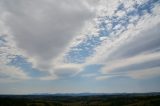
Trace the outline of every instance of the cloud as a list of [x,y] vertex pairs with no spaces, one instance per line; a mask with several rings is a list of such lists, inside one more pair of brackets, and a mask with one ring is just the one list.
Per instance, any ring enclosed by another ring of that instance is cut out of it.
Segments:
[[28,79],[30,79],[30,77],[23,71],[19,68],[17,67],[5,65],[0,65],[0,82],[4,83],[7,82],[11,82],[20,81]]
[[55,66],[54,70],[55,69],[56,70],[55,73],[56,75],[65,77],[69,76],[73,76],[82,71],[81,70],[80,67],[82,66],[79,64],[62,64],[59,66]]
[[13,1],[5,0],[1,0],[0,4],[4,11],[6,11],[8,14],[5,21],[5,25],[9,28],[11,33],[10,33],[13,37],[17,45],[17,47],[21,49],[27,54],[28,58],[32,58],[33,62],[34,62],[33,65],[37,68],[41,70],[49,70],[53,68],[52,63],[53,59],[57,57],[67,46],[74,36],[80,32],[82,28],[86,21],[92,18],[94,14],[90,8],[88,2],[81,0],[76,1],[72,0],[63,0],[59,1],[53,0],[33,0],[35,1],[27,0],[17,0]]
[[[17,0],[13,1],[5,0],[0,0],[0,12],[2,17],[0,19],[0,34],[5,34],[7,43],[2,48],[1,46],[0,50],[4,52],[0,54],[1,58],[6,61],[5,64],[9,63],[15,55],[19,55],[25,58],[27,62],[31,63],[33,68],[48,72],[48,76],[41,77],[42,80],[52,80],[58,78],[75,76],[83,70],[85,66],[92,64],[101,64],[105,66],[101,69],[101,74],[104,74],[117,71],[114,70],[125,69],[131,69],[135,64],[144,67],[146,63],[142,62],[144,61],[150,63],[159,59],[159,39],[158,32],[159,14],[158,15],[159,5],[151,2],[151,5],[148,5],[149,1],[141,0],[131,0],[126,3],[126,0],[115,1],[111,0],[107,1],[101,0],[63,0],[59,1],[53,0]],[[146,12],[150,8],[151,13]],[[142,7],[144,8],[136,8],[136,6]],[[12,58],[8,59],[8,54]],[[139,67],[135,70],[141,70]],[[83,75],[86,76],[93,76],[92,75]],[[154,34],[154,37],[150,36]],[[104,77],[99,79],[105,79]]]
[[150,68],[143,70],[144,69],[140,70],[133,71],[128,73],[128,77],[129,76],[136,79],[140,79],[151,78],[160,76],[160,67],[155,67],[154,68]]
[[[93,11],[94,7],[98,1],[94,0],[96,2],[90,1],[92,0],[87,1],[83,0],[63,0],[59,1],[53,0],[33,0],[35,1],[29,0],[15,0],[11,1],[7,0],[2,0],[0,1],[1,11],[2,15],[6,17],[2,20],[5,27],[9,29],[7,34],[8,36],[12,36],[12,41],[17,45],[15,46],[23,56],[28,58],[28,61],[32,63],[33,67],[38,69],[40,70],[44,70],[50,72],[52,79],[56,79],[55,71],[60,77],[63,72],[68,70],[69,72],[76,68],[73,67],[69,67],[65,65],[58,68],[57,67],[53,67],[54,62],[58,56],[62,54],[71,42],[73,38],[79,34],[85,24],[85,22],[90,20],[94,17],[94,13]],[[65,71],[64,68],[68,68]],[[63,62],[62,60],[62,64],[64,64]]]
[[160,24],[157,25],[147,31],[144,31],[139,34],[134,38],[130,41],[129,41],[123,45],[119,47],[119,48],[114,51],[114,53],[110,54],[114,56],[114,58],[122,58],[134,56],[138,54],[146,53],[151,52],[155,52],[153,51],[160,48],[160,41],[159,43],[160,39],[159,34],[160,33],[159,28],[160,28]]
[[[130,39],[123,44],[118,47],[109,55],[106,61],[105,65],[102,69],[102,73],[104,74],[111,73],[124,73],[124,76],[127,75],[134,78],[145,77],[149,77],[151,74],[151,76],[155,75],[160,72],[159,71],[156,67],[160,65],[159,64],[155,64],[160,62],[160,41],[159,32],[160,34],[159,27],[160,29],[160,24],[156,25],[154,27],[140,33],[136,36],[131,39]],[[125,74],[128,73],[130,74]],[[153,68],[153,72],[152,70]],[[145,71],[146,69],[146,73]],[[139,77],[138,75],[139,73]],[[145,74],[142,74],[143,73]]]
[[[122,69],[120,68],[124,69],[132,66],[133,65],[136,67],[138,67],[139,63],[141,66],[143,62],[143,66],[144,65],[150,62],[153,64],[155,64],[154,61],[160,61],[160,53],[152,53],[150,54],[140,55],[133,57],[128,58],[124,58],[119,60],[118,59],[114,61],[109,62],[111,63],[108,62],[105,66],[105,67],[102,68],[103,72],[106,73],[111,71],[111,72],[115,70]],[[130,70],[132,70],[131,67]]]
[[[96,53],[87,60],[89,62],[93,62],[94,64],[94,60],[96,62],[103,63],[103,61],[107,60],[111,60],[112,57],[112,59],[122,57],[117,55],[122,55],[123,52],[129,54],[127,55],[131,55],[131,53],[132,52],[132,55],[135,51],[136,52],[132,46],[130,47],[127,46],[127,42],[130,42],[129,38],[130,39],[135,38],[137,35],[137,40],[139,39],[138,36],[142,34],[143,35],[143,33],[140,33],[144,31],[144,30],[148,30],[151,28],[156,26],[159,21],[159,14],[157,14],[158,9],[159,11],[159,6],[156,5],[152,10],[152,14],[145,14],[145,15],[138,18],[138,20],[136,20],[136,24],[132,23],[126,23],[127,25],[127,29],[123,30],[119,34],[119,31],[115,30],[114,30],[107,36],[106,37],[100,45],[95,48]],[[139,38],[141,39],[138,41],[140,42],[135,42],[140,44],[140,45],[137,44],[137,46],[139,46],[143,46],[136,49],[142,49],[140,48],[144,49],[140,51],[146,50],[145,49],[145,48],[147,49],[145,45],[146,44],[141,45],[142,41],[141,43],[141,40],[146,37],[147,41],[143,42],[150,46],[155,46],[155,47],[159,46],[159,45],[155,43],[154,45],[149,43],[150,41],[151,43],[153,39],[157,42],[158,43],[158,39],[155,39],[159,36],[156,34],[155,36],[156,38],[153,37],[151,38],[150,34],[146,35],[148,36],[140,36],[144,38]],[[135,15],[132,16],[131,15],[128,21],[133,19],[134,17],[135,19]],[[124,25],[120,23],[117,23],[117,25],[122,25],[121,28],[122,30]],[[125,45],[124,48],[120,48],[120,46],[124,45],[126,44],[126,48]],[[133,47],[135,47],[134,44],[135,43],[133,40],[132,43]],[[159,29],[154,30],[155,31]],[[148,40],[151,39],[152,39],[152,40]],[[132,50],[130,51],[127,50]],[[136,39],[134,40],[136,41]]]
[[129,70],[125,71],[127,70],[123,70],[122,72],[116,72],[105,74],[100,75],[95,77],[96,80],[106,80],[110,78],[117,77],[129,77],[135,79],[145,79],[159,77],[160,75],[160,67],[158,66],[154,67],[152,69],[152,67],[144,69],[140,69],[134,70],[133,69]]
[[[159,9],[159,4],[152,1],[138,0],[136,1],[132,0],[128,2],[122,0],[120,1],[116,1],[112,2],[108,1],[106,2],[102,0],[97,10],[97,17],[93,20],[95,21],[95,25],[92,32],[98,32],[90,35],[88,33],[86,37],[82,39],[76,48],[76,46],[71,50],[73,50],[70,54],[70,58],[78,62],[81,58],[86,66],[93,64],[101,64],[105,66],[101,69],[102,74],[107,74],[116,70],[129,69],[133,70],[133,64],[138,66],[137,70],[143,67],[143,69],[146,65],[150,64],[151,67],[148,66],[147,68],[152,68],[155,61],[159,61],[159,53],[151,53],[159,49],[160,43],[159,45],[159,41],[158,31],[159,25],[156,23],[159,23],[159,14],[157,13]],[[83,55],[83,51],[85,55],[81,57],[81,52]],[[111,76],[118,76],[117,74]],[[89,49],[86,51],[85,50],[85,48]],[[91,54],[88,50],[92,51]],[[154,37],[150,36],[154,34]],[[139,6],[140,7],[136,7],[136,5]],[[101,40],[96,40],[99,38]],[[109,4],[114,6],[107,5]]]
[[0,46],[0,83],[4,83],[15,82],[25,80],[31,79],[30,78],[27,73],[25,73],[20,67],[12,66],[14,65],[9,65],[9,64],[12,60],[12,59],[16,57],[16,55],[19,55],[18,49],[16,49],[15,45],[10,38],[9,36],[8,38],[8,36],[4,34],[0,34],[0,43],[1,41]]
[[[103,75],[98,75],[96,78],[97,80],[106,79],[110,77],[123,76],[128,76],[134,78],[139,78],[135,76],[140,72],[145,72],[145,70],[150,70],[154,69],[154,70],[158,69],[155,67],[159,66],[160,58],[160,51],[159,53],[160,47],[160,39],[159,35],[160,31],[159,32],[160,25],[159,14],[156,13],[159,9],[159,5],[158,4],[151,10],[153,14],[147,14],[147,13],[142,16],[137,18],[136,21],[127,23],[127,29],[126,29],[119,33],[119,31],[117,34],[117,29],[111,33],[107,36],[105,38],[100,45],[95,48],[96,51],[93,56],[89,57],[86,62],[87,66],[89,64],[100,64],[105,65],[102,67],[101,74]],[[152,72],[146,71],[149,74],[141,76],[146,78],[154,75],[156,74],[152,74]],[[134,15],[129,17],[129,21],[136,17]],[[131,75],[133,72],[133,76]],[[136,24],[133,23],[136,22]],[[159,73],[158,70],[157,73]],[[120,29],[122,28],[121,26]]]

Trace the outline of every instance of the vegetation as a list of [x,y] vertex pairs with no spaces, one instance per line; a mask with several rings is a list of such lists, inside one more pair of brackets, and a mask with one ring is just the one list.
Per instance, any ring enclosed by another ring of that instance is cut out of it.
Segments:
[[78,96],[64,96],[46,95],[9,95],[1,95],[0,98],[0,106],[160,106],[160,95],[137,95],[129,94],[131,95],[126,94],[124,95],[98,95]]

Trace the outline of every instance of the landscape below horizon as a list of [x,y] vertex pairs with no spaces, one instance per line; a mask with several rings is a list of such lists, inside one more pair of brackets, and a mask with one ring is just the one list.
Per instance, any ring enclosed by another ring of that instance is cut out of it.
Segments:
[[92,93],[74,94],[54,94],[36,95],[0,95],[0,106],[160,106],[160,93],[156,92],[158,93],[133,93],[109,94],[102,94],[96,93],[98,94],[93,93],[92,95]]

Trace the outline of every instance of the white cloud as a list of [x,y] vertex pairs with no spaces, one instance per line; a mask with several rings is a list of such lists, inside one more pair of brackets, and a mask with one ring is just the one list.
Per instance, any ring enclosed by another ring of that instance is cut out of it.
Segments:
[[19,68],[17,67],[5,65],[0,65],[0,81],[1,83],[5,82],[3,83],[7,82],[11,82],[20,81],[28,79],[30,79],[30,77],[23,71]]
[[136,79],[142,79],[149,78],[156,77],[160,76],[160,67],[153,67],[155,68],[151,68],[143,70],[139,70],[133,71],[128,73],[128,77],[129,76]]
[[[124,32],[122,31],[125,29],[121,24],[117,24],[114,28],[116,31],[110,34],[109,36],[100,38],[102,42],[101,45],[95,48],[96,53],[92,56],[88,58],[84,64],[72,64],[65,62],[63,57],[67,51],[68,51],[73,47],[81,42],[83,42],[91,37],[95,36],[99,36],[99,17],[108,16],[115,16],[124,17],[126,11],[130,11],[134,9],[133,6],[135,3],[142,4],[146,1],[144,0],[131,0],[126,3],[126,0],[115,0],[117,1],[109,0],[108,1],[102,0],[88,0],[90,1],[82,0],[63,0],[59,1],[53,0],[26,0],[17,0],[13,1],[5,0],[0,0],[0,12],[2,17],[0,19],[0,28],[3,27],[0,31],[1,34],[5,33],[8,42],[5,47],[0,48],[0,58],[7,62],[3,63],[4,64],[8,63],[10,60],[8,56],[20,55],[26,57],[27,57],[28,61],[32,63],[33,67],[42,70],[48,71],[50,75],[41,78],[39,79],[47,80],[56,79],[62,76],[73,76],[80,72],[82,68],[86,65],[91,64],[101,63],[107,66],[112,60],[118,64],[117,58],[122,58],[125,53],[132,54],[127,51],[131,49],[119,50],[126,44],[139,35],[141,31],[151,28],[160,22],[158,12],[159,6],[153,9],[153,15],[146,15],[141,18],[137,16],[133,17],[128,17],[130,22],[127,28],[128,30]],[[123,2],[125,10],[116,12],[117,8]],[[107,23],[106,27],[111,30],[113,26],[110,19]],[[124,58],[129,61],[127,64],[119,65],[124,66],[132,62],[133,57],[129,58]],[[138,25],[134,26],[133,22],[138,20],[139,18]],[[137,61],[141,55],[136,56]],[[114,63],[115,67],[119,68],[120,67]],[[129,48],[128,45],[124,47]],[[59,63],[59,57],[61,61]],[[112,67],[109,68],[112,69]]]
[[129,9],[133,7],[134,4],[135,6],[136,1],[134,0],[127,0],[129,1],[125,1],[124,6],[124,8]]
[[112,75],[111,73],[99,75],[94,78],[97,80],[106,80],[110,78],[117,77],[129,77],[135,79],[146,79],[150,78],[159,77],[160,75],[160,67],[158,66],[156,67],[144,69],[134,70],[129,70],[125,72],[115,72],[114,74],[114,71]]
[[70,77],[74,76],[82,71],[81,67],[83,66],[81,64],[67,63],[69,64],[65,63],[67,64],[61,64],[57,65],[54,67],[55,71],[55,74],[59,76],[60,77]]
[[[83,65],[81,65],[82,69],[85,65],[94,64],[104,64],[106,67],[103,68],[103,74],[106,74],[104,70],[106,69],[113,70],[117,68],[126,67],[133,64],[140,64],[144,62],[142,61],[147,61],[149,62],[153,60],[153,61],[159,59],[159,53],[144,54],[141,54],[142,50],[144,52],[150,53],[153,49],[151,50],[152,47],[157,49],[157,46],[159,46],[159,44],[155,45],[154,43],[158,43],[159,39],[157,30],[159,26],[160,25],[156,24],[160,22],[159,18],[159,14],[157,12],[159,8],[159,7],[155,6],[155,8],[153,8],[153,14],[147,14],[141,17],[137,16],[127,17],[130,18],[126,32],[124,28],[121,24],[116,24],[118,25],[114,28],[117,29],[112,33],[109,36],[100,38],[102,41],[101,45],[96,47],[96,51],[93,55],[89,57]],[[111,13],[110,15],[104,10],[106,9],[104,1],[99,2],[102,3],[100,6],[97,11],[101,11],[102,12],[97,14],[97,17],[106,16],[113,16],[117,14]],[[130,8],[134,9],[136,8],[132,8],[135,3],[142,4],[146,1],[137,1],[132,3],[127,8],[126,4],[125,7],[126,9],[130,10]],[[98,30],[96,26],[98,23],[100,21],[95,18],[95,23],[96,25],[91,27],[90,30],[96,33]],[[115,2],[111,2],[115,5],[115,9],[113,8],[112,7],[112,12],[116,10],[117,6],[121,3],[117,1]],[[85,35],[81,38],[80,42],[83,42],[85,38]],[[149,40],[145,41],[145,43],[146,44],[140,43],[145,39],[151,39]],[[130,55],[132,56],[130,58],[121,56],[122,55],[126,56],[124,55]],[[145,44],[150,47],[148,51],[147,52],[147,48],[145,48]],[[103,79],[110,77],[108,76],[103,75],[102,78]],[[91,37],[94,35],[89,36],[87,33],[87,37]],[[154,35],[155,36],[151,38],[151,36],[153,33]],[[135,26],[134,22],[137,22],[137,25]],[[148,35],[144,36],[146,35],[143,33],[147,33]],[[135,42],[137,45],[133,46]],[[150,30],[148,34],[147,30]],[[131,55],[134,53],[135,51],[135,55]],[[122,3],[126,1],[121,1]],[[129,50],[132,48],[134,50]],[[115,76],[119,76],[117,75],[112,75]],[[96,79],[101,79],[101,77],[99,78]],[[155,28],[155,30],[151,30]],[[91,75],[87,75],[85,76],[89,76]],[[108,2],[106,3],[111,3],[109,2]],[[136,47],[137,46],[137,48],[133,48]],[[126,60],[126,62],[123,61]],[[99,35],[97,34],[96,34],[95,35]],[[135,41],[138,40],[137,42]],[[141,50],[138,49],[143,49]]]
[[70,63],[57,63],[52,67],[54,67],[53,70],[50,70],[48,75],[46,76],[40,77],[40,80],[53,80],[66,78],[71,77],[73,77],[80,73],[82,70],[82,66],[83,68],[82,64]]
[[[9,32],[7,32],[7,36],[10,36],[12,40],[8,41],[11,45],[11,41],[12,41],[16,44],[14,48],[18,49],[16,50],[21,50],[21,55],[22,55],[28,58],[28,61],[32,63],[35,68],[48,71],[52,73],[55,70],[59,68],[53,68],[53,63],[54,59],[64,52],[66,48],[70,43],[73,38],[81,32],[86,21],[91,19],[94,15],[93,11],[94,9],[94,5],[96,5],[97,0],[93,0],[96,2],[90,1],[80,0],[74,1],[76,0],[63,0],[59,1],[55,0],[33,0],[35,1],[29,0],[17,0],[13,1],[5,0],[1,0],[0,3],[1,9],[0,13],[7,13],[6,17],[3,21],[1,18],[1,20],[5,26],[5,28],[9,28]],[[17,53],[14,54],[17,55]]]
[[[145,29],[146,31],[155,26],[160,22],[159,18],[159,14],[154,14],[155,13],[156,13],[158,9],[155,9],[153,12],[153,14],[155,15],[146,15],[139,19],[136,26],[131,23],[127,23],[129,24],[127,30],[122,33],[121,33],[117,35],[116,33],[112,33],[108,36],[105,39],[101,44],[101,45],[96,47],[95,49],[96,51],[94,55],[90,57],[88,57],[87,61],[86,59],[86,64],[102,63],[102,65],[105,60],[110,60],[111,58],[115,58],[115,55],[119,55],[120,54],[119,52],[123,52],[123,50],[121,50],[117,52],[116,50],[122,45],[124,44],[124,46],[126,42],[130,42],[129,41],[137,36],[142,35],[141,31],[142,33]],[[157,39],[153,37],[152,37],[152,39]],[[113,51],[114,53],[116,54],[112,55]],[[135,18],[133,17],[129,19]],[[158,37],[157,35],[156,37]],[[115,50],[116,52],[114,52]],[[149,42],[148,43],[149,45]],[[127,50],[126,51],[127,53]],[[110,56],[111,55],[113,56]]]
[[100,16],[112,16],[117,8],[120,1],[121,0],[113,0],[115,1],[111,0],[106,0],[108,1],[104,0],[100,0],[100,4],[97,10],[97,15]]
[[[118,71],[122,71],[121,69],[131,69],[133,72],[133,76],[137,74],[134,73],[138,74],[138,70],[142,70],[144,71],[141,71],[145,73],[145,66],[147,62],[151,62],[153,64],[155,63],[151,61],[159,61],[160,59],[159,49],[160,45],[159,29],[160,27],[159,25],[160,21],[159,17],[160,17],[157,13],[160,7],[156,5],[154,9],[153,7],[152,13],[153,12],[152,14],[146,14],[140,18],[133,19],[135,18],[134,16],[129,18],[129,20],[133,20],[131,19],[137,20],[137,25],[133,25],[133,23],[127,23],[129,24],[127,30],[122,33],[115,34],[118,32],[112,34],[112,33],[108,36],[103,41],[100,46],[96,47],[96,51],[94,55],[88,58],[86,62],[86,65],[91,64],[103,64],[104,66],[101,71],[102,72],[102,76],[100,76],[96,77],[97,80],[106,79],[110,76],[114,77],[115,76],[127,76],[131,77],[132,71],[130,74],[126,74],[125,70],[123,70],[124,74]],[[142,65],[144,66],[139,69],[132,69],[128,67],[132,66],[132,65],[138,65]],[[158,66],[150,65],[155,67],[150,67],[146,66],[148,69],[153,70],[151,69]],[[152,72],[149,75],[149,71],[146,71],[148,74],[145,76],[154,75]],[[109,75],[111,74],[116,74],[114,75]],[[154,73],[156,73],[155,70]]]
[[125,11],[124,11],[121,10],[117,12],[116,15],[117,16],[120,18],[125,16],[126,15]]
[[[152,77],[157,74],[158,75],[159,71],[157,68],[153,68],[158,66],[150,65],[155,67],[151,68],[149,68],[146,63],[151,62],[152,64],[156,64],[152,61],[160,61],[160,54],[159,49],[160,45],[159,41],[160,41],[159,33],[159,24],[157,23],[158,25],[156,25],[150,29],[145,29],[147,30],[143,31],[137,35],[129,39],[112,51],[111,52],[107,57],[106,60],[103,59],[105,65],[102,69],[102,73],[104,74],[115,73],[119,74],[118,70],[122,71],[122,69],[124,70],[124,74],[121,76],[127,76],[135,78],[145,78]],[[143,66],[139,69],[132,69],[128,67],[131,67],[133,65],[139,67],[137,66],[141,64],[143,64]],[[125,70],[130,71],[132,72],[125,73]],[[148,67],[148,69],[144,68],[147,67]],[[144,65],[146,64],[146,66]],[[102,78],[103,80],[103,77]]]
[[102,68],[102,73],[106,74],[110,72],[114,72],[112,71],[117,70],[121,68],[128,67],[132,65],[137,65],[143,63],[152,61],[157,60],[159,60],[160,62],[160,54],[159,52],[157,53],[143,54],[142,54],[135,56],[126,58],[118,59],[114,61],[109,62],[105,65],[106,66]]

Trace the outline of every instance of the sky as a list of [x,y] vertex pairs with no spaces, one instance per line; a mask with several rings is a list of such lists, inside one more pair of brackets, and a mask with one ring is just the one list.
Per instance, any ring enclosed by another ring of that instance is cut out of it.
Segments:
[[0,0],[0,94],[21,94],[44,93],[80,93],[84,92],[97,93],[115,93],[154,92],[160,92],[160,13],[160,0]]

